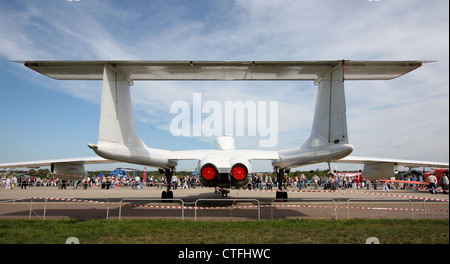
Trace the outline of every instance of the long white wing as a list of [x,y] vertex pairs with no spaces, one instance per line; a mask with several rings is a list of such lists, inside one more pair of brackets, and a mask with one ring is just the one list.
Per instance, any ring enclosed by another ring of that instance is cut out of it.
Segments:
[[378,180],[389,179],[395,176],[397,168],[397,166],[404,166],[412,168],[417,167],[424,167],[445,168],[449,168],[449,163],[441,162],[421,161],[413,160],[393,159],[366,157],[348,156],[338,160],[334,160],[331,162],[342,163],[364,164],[364,168],[362,172],[362,176],[366,179],[371,180]]
[[86,157],[84,158],[58,159],[52,160],[30,161],[25,162],[3,163],[0,164],[0,169],[23,168],[31,168],[50,167],[50,172],[54,175],[60,179],[65,180],[82,180],[88,175],[84,164],[98,164],[115,163],[119,161],[110,160],[99,157]]
[[426,167],[445,168],[449,168],[449,163],[442,162],[428,161],[407,160],[399,159],[378,158],[374,157],[348,156],[342,159],[338,160],[331,161],[333,162],[340,163],[367,164],[376,164],[385,163],[394,164],[398,166],[402,166],[414,168],[415,167]]
[[363,61],[338,60],[334,61],[17,61],[40,73],[55,79],[66,80],[102,80],[104,65],[110,65],[130,80],[311,80],[318,81],[335,67],[344,64],[343,71],[345,80],[389,80],[405,74],[419,67],[429,61]]
[[46,160],[34,161],[18,162],[10,163],[0,163],[0,168],[8,169],[9,168],[37,168],[51,166],[55,164],[61,164],[65,163],[70,164],[78,164],[82,165],[87,164],[99,164],[116,163],[119,161],[108,160],[98,156],[96,157],[88,157],[80,158],[62,159]]

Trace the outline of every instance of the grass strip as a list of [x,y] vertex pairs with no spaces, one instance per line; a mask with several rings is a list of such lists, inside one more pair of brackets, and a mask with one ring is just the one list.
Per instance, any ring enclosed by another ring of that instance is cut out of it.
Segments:
[[372,237],[378,238],[381,244],[449,244],[449,220],[367,220],[363,219],[327,220],[289,220],[228,222],[206,221],[152,220],[69,220],[0,220],[0,244],[64,244],[67,238],[72,237],[78,238],[81,244],[364,244],[367,238]]

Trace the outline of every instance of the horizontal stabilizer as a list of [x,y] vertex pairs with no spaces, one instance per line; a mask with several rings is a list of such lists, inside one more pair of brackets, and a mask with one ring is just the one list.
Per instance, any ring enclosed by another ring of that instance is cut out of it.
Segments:
[[103,80],[104,66],[111,65],[125,76],[128,80],[313,80],[318,83],[322,78],[337,67],[343,66],[344,80],[387,80],[399,77],[419,67],[428,61],[361,61],[339,60],[337,61],[16,61],[42,74],[55,79],[66,80]]

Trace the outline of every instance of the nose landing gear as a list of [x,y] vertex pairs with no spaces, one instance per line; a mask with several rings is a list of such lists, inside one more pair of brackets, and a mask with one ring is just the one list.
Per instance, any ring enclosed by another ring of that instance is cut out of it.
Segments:
[[227,197],[228,195],[229,192],[230,194],[230,190],[223,188],[216,188],[215,191],[216,194],[219,193],[223,196],[221,197]]

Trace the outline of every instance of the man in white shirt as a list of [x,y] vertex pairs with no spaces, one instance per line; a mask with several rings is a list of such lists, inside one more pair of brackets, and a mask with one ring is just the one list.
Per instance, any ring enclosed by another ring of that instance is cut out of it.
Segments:
[[431,173],[427,178],[427,179],[429,183],[429,187],[431,195],[432,194],[437,194],[437,187],[436,182],[437,184],[437,179],[435,175],[433,174],[435,173]]
[[141,189],[140,181],[140,177],[138,176],[136,176],[135,179],[135,188],[137,189]]

